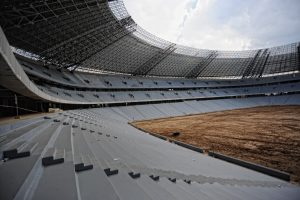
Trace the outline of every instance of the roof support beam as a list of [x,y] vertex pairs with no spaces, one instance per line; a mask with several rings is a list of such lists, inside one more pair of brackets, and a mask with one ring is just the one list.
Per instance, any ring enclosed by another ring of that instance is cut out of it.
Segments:
[[257,52],[247,67],[244,73],[242,78],[245,78],[250,76],[253,68],[254,68],[258,58],[262,50],[261,49],[257,51]]
[[268,60],[270,55],[270,53],[268,52],[265,57],[264,57],[262,62],[263,62],[262,68],[261,66],[259,72],[259,77],[261,77],[263,73]]
[[213,51],[197,65],[184,77],[188,78],[197,78],[206,67],[218,56],[217,51]]
[[171,45],[164,49],[163,49],[160,51],[139,67],[131,74],[136,75],[146,75],[156,66],[169,55],[173,52],[174,52],[176,48],[175,49],[175,44],[171,44]]
[[265,67],[270,54],[268,51],[268,49],[263,49],[265,50],[259,49],[256,54],[253,58],[252,60],[247,67],[244,73],[242,78],[254,78],[261,77],[263,73]]

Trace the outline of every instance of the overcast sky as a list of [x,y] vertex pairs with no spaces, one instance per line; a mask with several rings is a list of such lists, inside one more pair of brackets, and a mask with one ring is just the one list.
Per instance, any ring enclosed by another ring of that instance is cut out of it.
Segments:
[[135,21],[143,28],[157,36],[172,42],[203,49],[234,50],[239,50],[254,49],[275,46],[300,41],[300,0],[123,0],[128,11]]

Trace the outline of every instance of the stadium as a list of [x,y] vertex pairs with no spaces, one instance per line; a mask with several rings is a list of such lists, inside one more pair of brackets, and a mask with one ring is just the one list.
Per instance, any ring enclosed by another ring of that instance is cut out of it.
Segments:
[[128,13],[122,0],[2,0],[0,10],[0,105],[0,158],[0,199],[103,199],[107,200],[140,199],[300,199],[300,140],[299,136],[300,102],[300,42],[262,49],[237,51],[228,51],[197,49],[169,42],[150,33],[137,24]]

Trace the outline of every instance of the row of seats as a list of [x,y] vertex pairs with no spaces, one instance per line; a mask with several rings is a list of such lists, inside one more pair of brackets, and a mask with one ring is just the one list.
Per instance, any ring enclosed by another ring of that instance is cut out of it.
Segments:
[[158,100],[175,99],[181,99],[204,98],[213,98],[220,97],[239,96],[250,95],[263,94],[270,95],[283,94],[289,92],[300,92],[300,82],[295,82],[293,83],[284,83],[280,84],[249,87],[226,88],[216,89],[209,89],[211,90],[203,89],[177,90],[171,89],[164,91],[114,91],[108,92],[86,91],[81,91],[71,90],[60,88],[55,87],[45,84],[37,86],[43,91],[50,95],[66,100],[75,100],[85,102],[121,102],[144,101]]
[[20,59],[18,60],[24,69],[27,74],[32,75],[58,83],[65,85],[88,88],[157,88],[168,88],[189,87],[193,88],[206,87],[224,87],[250,85],[278,82],[295,80],[299,80],[299,74],[295,74],[282,76],[270,77],[266,77],[257,79],[217,80],[206,80],[196,79],[192,80],[186,79],[166,78],[144,77],[136,77],[125,75],[113,75],[93,74],[78,72],[74,72],[72,73],[67,70],[62,69],[58,70],[52,67],[44,67],[35,63],[32,63],[33,61],[26,60],[18,58]]

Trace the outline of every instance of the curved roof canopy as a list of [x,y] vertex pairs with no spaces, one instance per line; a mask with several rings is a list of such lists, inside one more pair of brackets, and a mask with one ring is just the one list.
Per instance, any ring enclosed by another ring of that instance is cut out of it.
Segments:
[[183,77],[189,78],[206,77],[223,77],[254,78],[288,72],[288,73],[299,72],[300,66],[300,42],[272,48],[244,51],[221,51],[196,49],[175,44],[159,38],[144,30],[134,22],[126,10],[122,0],[62,0],[58,1],[48,0],[3,0],[0,9],[0,24],[10,43],[14,48],[30,54],[30,56],[42,60],[47,64],[55,65],[59,68],[67,68],[71,70],[105,71],[139,75]]

